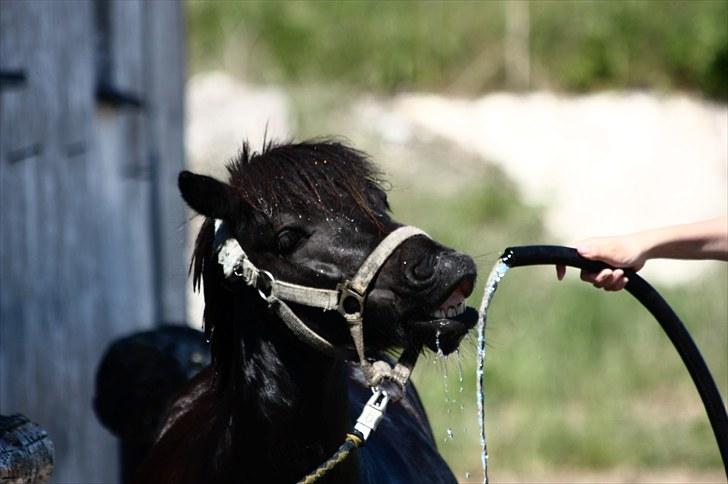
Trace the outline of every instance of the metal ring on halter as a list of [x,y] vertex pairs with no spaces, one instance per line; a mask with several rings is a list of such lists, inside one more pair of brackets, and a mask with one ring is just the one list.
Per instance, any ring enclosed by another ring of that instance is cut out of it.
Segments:
[[273,284],[275,280],[274,276],[268,271],[260,270],[256,282],[256,288],[259,294],[263,300],[270,303],[273,296],[272,295]]
[[243,277],[244,275],[244,269],[242,263],[238,262],[233,268],[233,274],[237,277]]
[[349,323],[361,321],[364,309],[364,303],[365,297],[350,287],[350,281],[345,281],[338,284],[337,289],[340,293],[337,310]]

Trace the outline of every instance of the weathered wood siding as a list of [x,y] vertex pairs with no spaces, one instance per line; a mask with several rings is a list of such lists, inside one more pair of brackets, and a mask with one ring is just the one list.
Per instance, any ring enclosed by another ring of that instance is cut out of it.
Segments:
[[145,102],[141,108],[99,103],[95,94],[98,78],[98,25],[94,1],[0,1],[0,72],[24,72],[25,82],[0,85],[0,414],[22,413],[47,429],[56,447],[55,482],[117,482],[117,443],[95,420],[91,407],[94,373],[102,351],[113,338],[137,329],[149,328],[164,321],[184,321],[184,210],[176,191],[175,175],[183,166],[183,33],[182,5],[176,2],[125,0],[108,4],[110,83],[119,90],[137,95]]

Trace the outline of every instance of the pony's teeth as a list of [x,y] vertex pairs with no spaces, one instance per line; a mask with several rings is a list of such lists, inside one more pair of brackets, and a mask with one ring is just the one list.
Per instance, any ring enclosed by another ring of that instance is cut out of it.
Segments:
[[441,319],[446,317],[446,313],[442,309],[438,309],[434,311],[430,314],[435,318],[437,318]]
[[466,309],[466,305],[464,300],[459,302],[455,306],[450,306],[445,309],[441,307],[432,311],[430,314],[431,317],[439,319],[450,318],[456,317],[464,313]]

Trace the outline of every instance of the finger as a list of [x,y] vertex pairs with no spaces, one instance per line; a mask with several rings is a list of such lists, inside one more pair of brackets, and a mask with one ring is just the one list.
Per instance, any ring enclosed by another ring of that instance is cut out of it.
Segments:
[[628,282],[629,282],[629,278],[627,277],[622,277],[615,287],[614,290],[616,291],[623,290]]
[[566,271],[566,267],[563,265],[557,265],[556,268],[557,278],[560,282],[564,278]]
[[617,290],[616,288],[621,280],[624,276],[624,272],[620,269],[615,269],[609,276],[604,279],[603,288],[608,291],[612,291]]
[[611,273],[611,269],[604,269],[599,272],[595,272],[584,270],[582,270],[580,276],[583,281],[587,282],[596,283],[601,285],[606,277],[608,277]]
[[583,240],[574,245],[579,255],[585,258],[594,260],[599,258],[601,254],[600,253],[598,239],[589,239]]
[[583,242],[577,243],[575,247],[579,255],[588,259],[592,258],[594,256],[594,252],[591,246],[592,245],[585,241]]
[[612,292],[616,292],[622,290],[626,284],[626,282],[622,281],[625,279],[623,278],[618,281],[614,283],[614,284],[604,288],[607,291]]
[[598,288],[603,288],[609,281],[613,272],[609,269],[604,269],[596,276],[594,280],[593,285]]
[[587,282],[594,283],[598,275],[598,273],[582,270],[580,274],[580,276],[581,280]]

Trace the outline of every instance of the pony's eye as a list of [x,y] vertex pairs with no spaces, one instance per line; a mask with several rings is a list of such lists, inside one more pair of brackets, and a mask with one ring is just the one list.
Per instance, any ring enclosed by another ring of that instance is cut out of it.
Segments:
[[290,253],[297,248],[305,235],[305,233],[296,229],[286,228],[277,233],[277,248],[279,253],[284,254]]

